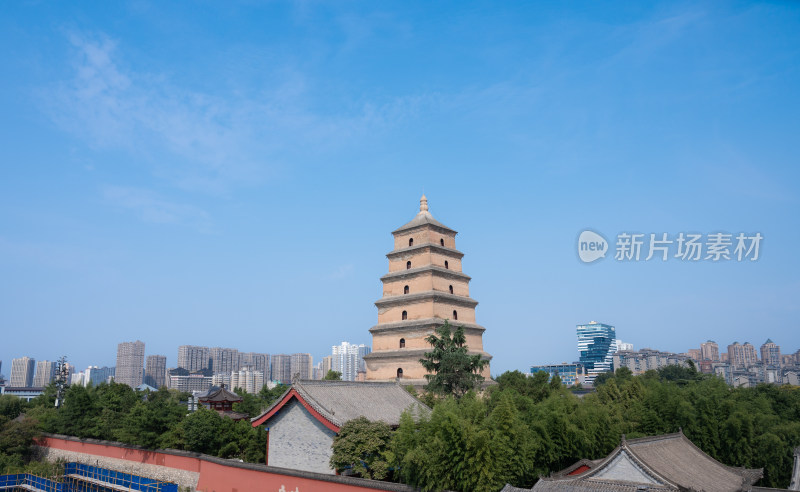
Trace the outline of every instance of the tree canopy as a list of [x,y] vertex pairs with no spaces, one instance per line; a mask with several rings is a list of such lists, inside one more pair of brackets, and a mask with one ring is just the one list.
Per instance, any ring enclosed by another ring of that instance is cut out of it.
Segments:
[[341,372],[332,370],[329,370],[323,378],[323,380],[341,380],[342,373]]
[[453,330],[447,320],[443,325],[436,329],[436,333],[426,337],[426,342],[432,346],[431,352],[426,352],[419,361],[429,374],[424,375],[428,382],[424,388],[428,391],[442,395],[451,395],[460,398],[469,391],[478,387],[485,379],[479,372],[489,363],[478,354],[469,354],[463,327],[458,327]]

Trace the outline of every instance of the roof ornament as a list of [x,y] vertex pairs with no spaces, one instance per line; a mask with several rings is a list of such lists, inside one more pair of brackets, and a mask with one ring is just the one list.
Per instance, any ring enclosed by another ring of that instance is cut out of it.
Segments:
[[420,200],[420,212],[428,212],[428,201],[425,195],[423,194]]

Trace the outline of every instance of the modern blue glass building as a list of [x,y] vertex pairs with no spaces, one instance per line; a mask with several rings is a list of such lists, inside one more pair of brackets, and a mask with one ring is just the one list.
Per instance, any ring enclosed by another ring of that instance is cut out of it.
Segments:
[[540,371],[546,372],[549,376],[549,380],[552,380],[554,375],[558,375],[561,381],[564,386],[573,386],[583,382],[583,368],[580,364],[574,363],[570,364],[566,363],[555,364],[535,366],[531,366],[530,371],[530,376]]
[[577,326],[579,361],[585,369],[585,383],[592,386],[598,374],[612,370],[613,355],[616,350],[616,335],[614,326],[604,324],[593,321],[587,324]]

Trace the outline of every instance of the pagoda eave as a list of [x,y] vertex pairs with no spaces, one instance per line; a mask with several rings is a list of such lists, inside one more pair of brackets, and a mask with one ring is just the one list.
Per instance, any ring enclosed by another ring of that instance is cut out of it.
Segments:
[[375,306],[379,308],[390,307],[398,305],[409,304],[428,301],[441,302],[471,308],[478,306],[478,301],[470,298],[433,290],[411,294],[404,294],[382,298],[375,302]]
[[427,248],[457,259],[463,259],[464,253],[455,249],[445,247],[435,243],[426,243],[391,251],[385,255],[390,259],[406,255],[410,253],[414,253]]
[[380,278],[381,281],[410,278],[423,274],[431,272],[439,276],[449,278],[461,280],[468,282],[471,280],[471,277],[463,273],[448,269],[435,265],[426,265],[426,266],[392,272],[385,275]]
[[[443,325],[446,320],[439,318],[425,318],[423,319],[409,320],[378,324],[369,329],[370,333],[374,334],[379,333],[384,333],[396,331],[406,331],[410,329],[431,329]],[[476,334],[481,334],[486,330],[483,326],[473,323],[453,322],[450,327],[460,327],[464,329],[465,333]]]
[[[365,361],[377,361],[385,359],[410,358],[419,359],[424,358],[425,353],[431,352],[431,349],[395,349],[393,350],[388,350],[372,352],[363,357]],[[468,350],[468,355],[481,355],[482,359],[491,360],[492,356],[485,352]]]

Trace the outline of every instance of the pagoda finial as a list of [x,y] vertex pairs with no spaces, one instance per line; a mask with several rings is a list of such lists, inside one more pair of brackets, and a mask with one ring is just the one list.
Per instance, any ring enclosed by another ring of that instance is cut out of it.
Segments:
[[423,194],[420,200],[420,212],[428,212],[428,203],[426,196]]

